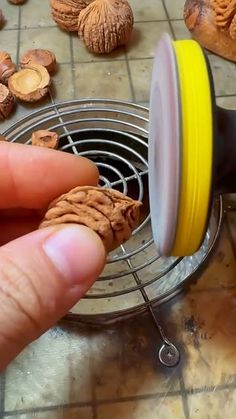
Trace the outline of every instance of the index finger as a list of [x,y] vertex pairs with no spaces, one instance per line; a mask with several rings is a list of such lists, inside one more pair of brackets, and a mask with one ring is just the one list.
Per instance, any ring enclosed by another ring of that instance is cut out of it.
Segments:
[[53,199],[77,186],[97,185],[98,181],[98,171],[95,165],[89,160],[85,158],[60,151],[33,146],[14,143],[0,142],[0,209],[7,208],[19,208],[17,207],[37,209],[43,208],[49,204]]

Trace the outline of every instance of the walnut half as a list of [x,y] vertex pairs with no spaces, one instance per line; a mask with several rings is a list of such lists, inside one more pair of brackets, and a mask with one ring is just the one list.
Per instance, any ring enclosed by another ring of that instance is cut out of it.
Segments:
[[62,195],[51,203],[39,227],[41,228],[63,223],[76,223],[87,226],[95,231],[99,235],[103,242],[105,247],[108,252],[113,250],[130,238],[132,232],[138,225],[140,213],[140,207],[142,203],[134,200],[113,189],[104,189],[97,187],[85,186],[75,188],[66,194]]

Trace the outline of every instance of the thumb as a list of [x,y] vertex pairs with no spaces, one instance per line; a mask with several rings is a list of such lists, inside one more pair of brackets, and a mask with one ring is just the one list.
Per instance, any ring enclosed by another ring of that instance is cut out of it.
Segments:
[[0,248],[0,369],[4,368],[26,345],[38,337],[58,320],[80,299],[101,273],[105,263],[105,250],[99,237],[91,230],[83,226],[71,225],[67,226],[54,227],[38,230],[13,241]]

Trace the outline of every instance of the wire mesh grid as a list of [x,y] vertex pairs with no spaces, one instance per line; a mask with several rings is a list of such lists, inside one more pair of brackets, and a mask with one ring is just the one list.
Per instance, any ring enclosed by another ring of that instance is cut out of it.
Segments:
[[152,237],[149,208],[148,185],[148,109],[134,104],[119,101],[103,100],[77,100],[48,106],[26,117],[9,128],[4,134],[10,141],[30,144],[32,132],[39,129],[46,129],[57,131],[60,137],[60,149],[65,152],[84,156],[94,161],[100,171],[100,186],[114,188],[130,196],[143,202],[140,226],[134,231],[130,240],[109,255],[106,267],[102,275],[83,299],[72,310],[68,315],[68,319],[77,319],[90,323],[101,324],[109,322],[125,316],[133,315],[148,310],[155,321],[155,317],[153,313],[153,305],[162,303],[176,294],[187,280],[194,274],[207,258],[218,236],[222,218],[222,204],[221,199],[215,201],[207,234],[200,250],[194,256],[182,258],[167,258],[158,256]]

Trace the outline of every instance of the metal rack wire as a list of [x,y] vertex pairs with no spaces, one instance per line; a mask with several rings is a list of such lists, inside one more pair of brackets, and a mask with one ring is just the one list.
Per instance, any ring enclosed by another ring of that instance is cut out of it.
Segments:
[[26,117],[16,123],[4,133],[8,140],[30,144],[31,133],[38,129],[47,129],[57,131],[60,137],[60,147],[62,151],[84,156],[94,161],[100,171],[100,186],[105,187],[112,187],[132,197],[143,201],[143,209],[141,223],[129,241],[110,254],[104,272],[81,302],[75,306],[66,318],[94,324],[105,324],[112,321],[147,311],[149,312],[163,340],[163,344],[159,352],[159,359],[165,366],[175,366],[179,359],[179,351],[166,337],[153,309],[157,305],[176,295],[187,280],[195,274],[205,261],[210,253],[218,236],[222,220],[222,204],[221,199],[215,201],[208,232],[200,250],[193,257],[181,258],[163,258],[157,254],[153,241],[150,222],[148,190],[148,109],[134,104],[119,101],[103,100],[84,100],[65,102],[56,105],[52,99],[52,104]]

